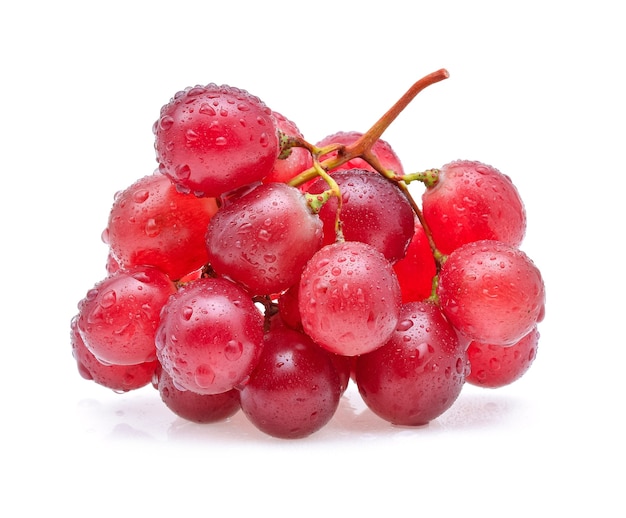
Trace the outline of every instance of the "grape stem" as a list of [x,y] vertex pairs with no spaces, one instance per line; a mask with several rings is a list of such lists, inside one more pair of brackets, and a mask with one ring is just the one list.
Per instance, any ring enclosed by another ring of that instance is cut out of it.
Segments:
[[329,171],[355,158],[362,158],[390,179],[397,180],[395,173],[383,169],[371,152],[372,147],[381,137],[384,132],[390,125],[418,94],[427,87],[448,78],[449,74],[447,70],[441,69],[423,77],[412,85],[407,91],[372,127],[353,143],[349,145],[331,145],[324,148],[317,148],[303,140],[299,143],[294,140],[290,141],[290,145],[300,145],[310,150],[315,158],[320,157],[334,151],[338,151],[335,156],[322,161],[296,176],[290,181],[288,185],[298,186],[314,178],[319,175],[319,165],[324,171]]

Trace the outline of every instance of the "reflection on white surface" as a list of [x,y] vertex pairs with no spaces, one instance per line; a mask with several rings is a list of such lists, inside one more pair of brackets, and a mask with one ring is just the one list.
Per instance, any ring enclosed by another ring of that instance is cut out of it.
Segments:
[[[231,418],[218,423],[200,424],[187,421],[173,414],[161,401],[156,391],[149,386],[134,393],[122,394],[109,394],[106,388],[99,398],[83,399],[79,401],[77,411],[78,417],[85,427],[86,434],[108,440],[131,440],[135,439],[180,442],[227,442],[233,444],[249,442],[282,442],[290,440],[273,438],[256,429],[241,411]],[[416,439],[428,435],[502,426],[511,420],[519,419],[524,410],[524,403],[511,396],[504,395],[499,392],[466,386],[454,405],[444,414],[426,426],[414,427],[395,426],[378,417],[365,406],[352,382],[343,397],[333,419],[322,429],[306,438],[293,440],[293,442],[333,443],[342,442],[349,444],[356,440],[383,441],[393,438],[411,437]]]

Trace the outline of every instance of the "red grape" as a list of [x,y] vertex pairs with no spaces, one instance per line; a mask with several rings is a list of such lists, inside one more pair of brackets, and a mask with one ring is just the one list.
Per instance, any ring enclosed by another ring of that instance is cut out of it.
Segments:
[[435,304],[428,302],[411,302],[403,305],[397,327],[387,343],[375,351],[359,356],[355,362],[355,380],[364,402],[374,413],[393,424],[414,426],[423,425],[436,418],[444,412],[454,403],[462,389],[468,365],[464,349],[452,327]]
[[493,167],[476,161],[460,160],[445,165],[440,169],[438,181],[434,186],[426,189],[422,196],[424,217],[439,251],[444,254],[448,254],[463,244],[485,239],[502,241],[513,246],[520,246],[526,230],[526,215],[523,203],[516,188],[508,177]]
[[126,392],[140,388],[150,383],[159,365],[157,360],[150,361],[134,365],[121,365],[103,364],[87,349],[78,330],[77,323],[77,316],[71,320],[71,338],[72,354],[76,362],[79,373],[84,378],[116,392]]
[[433,287],[433,281],[437,273],[437,268],[433,253],[424,229],[417,218],[415,218],[414,232],[404,257],[394,263],[393,267],[398,277],[401,289],[403,303],[411,301],[419,301],[427,298],[431,295]]
[[[337,172],[332,175],[341,192],[342,204],[340,215],[344,239],[351,241],[359,241],[370,244],[382,253],[389,261],[394,262],[403,257],[414,231],[414,213],[406,197],[396,185],[378,173],[359,169],[351,169]],[[318,214],[324,225],[324,244],[332,244],[335,240],[335,224],[338,201],[336,197],[331,197],[321,208]],[[307,187],[307,193],[318,194],[328,189],[328,184],[323,178],[319,178]]]
[[212,198],[200,198],[179,193],[167,176],[157,173],[139,179],[129,187],[116,195],[103,238],[109,245],[113,256],[120,266],[126,268],[138,265],[149,265],[156,266],[170,276],[171,280],[177,280],[207,263],[208,258],[204,241],[204,234],[210,220],[217,211],[216,201]]
[[453,325],[464,335],[471,340],[498,345],[511,345],[531,331],[541,317],[545,301],[544,283],[539,270],[527,255],[519,249],[498,241],[484,240],[463,245],[450,254],[441,269],[437,291],[442,309]]
[[511,346],[502,346],[471,342],[467,351],[471,367],[471,373],[467,376],[466,381],[474,385],[492,388],[498,388],[512,383],[522,377],[528,370],[536,357],[539,338],[539,332],[535,326],[527,335]]
[[[277,159],[271,172],[264,178],[263,182],[267,183],[274,182],[282,182],[286,183],[299,174],[312,166],[313,162],[311,154],[309,150],[303,147],[292,147],[287,158],[281,159]],[[290,137],[304,138],[302,134],[295,123],[285,117],[281,114],[274,111],[273,113],[278,129],[286,135]]]
[[381,253],[368,244],[356,241],[347,241],[325,246],[312,257],[303,271],[299,287],[299,307],[304,331],[312,337],[315,342],[332,352],[347,356],[362,354],[377,348],[387,341],[396,326],[401,304],[401,293],[397,278],[391,264]]
[[342,388],[342,383],[329,353],[318,346],[305,334],[287,327],[278,325],[272,327],[265,337],[263,351],[257,366],[251,375],[249,381],[241,390],[241,408],[248,418],[257,428],[270,435],[282,438],[299,438],[307,436],[321,429],[333,416],[338,406]]
[[170,410],[183,419],[198,423],[211,423],[224,420],[232,416],[240,410],[239,390],[233,389],[222,393],[209,395],[196,393],[188,390],[181,390],[176,385],[166,370],[159,368],[155,376],[154,386],[159,392],[161,399]]
[[270,109],[257,97],[244,90],[225,85],[209,84],[205,86],[196,86],[177,93],[169,103],[162,107],[160,117],[154,124],[155,146],[160,171],[166,174],[182,192],[191,192],[197,196],[218,197],[223,193],[253,182],[262,180],[272,169],[278,156],[278,135],[275,120]]
[[211,266],[218,274],[227,276],[242,284],[257,296],[281,292],[298,282],[301,272],[309,258],[320,248],[322,241],[322,224],[318,216],[311,212],[301,191],[284,183],[270,183],[260,185],[251,191],[228,202],[211,220],[206,235],[206,245]]
[[121,269],[110,275],[95,285],[79,303],[79,309],[77,325],[86,348],[102,363],[120,365],[132,365],[156,360],[155,336],[161,310],[170,295],[176,292],[175,285],[165,274],[156,268],[148,266],[138,266],[127,270]]
[[215,394],[228,391],[244,383],[256,364],[262,346],[263,332],[263,317],[248,293],[231,281],[219,278],[201,278],[192,281],[182,287],[169,299],[162,312],[160,324],[156,337],[157,356],[162,366],[170,375],[178,388],[204,394]]

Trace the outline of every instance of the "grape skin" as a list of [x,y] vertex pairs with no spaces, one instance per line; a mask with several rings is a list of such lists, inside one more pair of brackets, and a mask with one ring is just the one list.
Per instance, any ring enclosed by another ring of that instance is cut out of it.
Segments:
[[440,169],[438,182],[432,187],[425,190],[422,196],[423,214],[439,250],[442,254],[448,254],[463,244],[486,239],[501,241],[513,246],[520,246],[526,230],[526,212],[520,196],[511,179],[495,168],[477,161],[458,160],[445,165]]
[[318,216],[310,212],[303,194],[297,189],[282,183],[261,184],[251,191],[229,202],[210,221],[206,235],[206,246],[210,264],[217,273],[226,275],[247,287],[250,292],[256,295],[266,295],[280,292],[297,283],[306,263],[322,244],[322,223]]
[[244,90],[226,85],[209,84],[204,86],[191,87],[177,93],[169,103],[162,107],[159,119],[154,123],[155,148],[160,171],[167,175],[181,192],[190,193],[200,197],[217,197],[226,192],[263,179],[272,169],[278,156],[278,130],[270,109],[257,97]]
[[464,384],[467,367],[465,350],[452,327],[436,305],[430,302],[411,302],[403,305],[397,327],[387,343],[375,351],[356,357],[355,378],[360,394],[367,406],[380,417],[394,424],[410,426],[423,425],[438,417],[450,407],[458,397]]
[[235,389],[213,395],[200,394],[187,390],[180,390],[176,385],[167,371],[159,367],[152,382],[165,405],[174,413],[185,420],[197,423],[213,423],[222,421],[236,414],[240,409],[239,391]]
[[464,335],[471,340],[498,345],[511,345],[530,332],[542,316],[545,302],[545,290],[540,271],[524,252],[507,244],[490,240],[484,240],[463,245],[448,256],[440,272],[437,294],[443,311],[452,324]]
[[177,290],[174,284],[162,271],[150,266],[138,266],[127,270],[121,269],[110,275],[96,284],[79,303],[77,326],[86,347],[100,362],[115,365],[132,365],[156,360],[155,339],[161,309],[168,299]]
[[156,346],[157,358],[180,390],[190,390],[199,394],[216,394],[228,391],[244,383],[256,364],[261,350],[263,337],[263,317],[246,291],[231,281],[219,278],[201,278],[192,281],[182,287],[171,297],[163,308],[159,327],[156,334]]
[[[376,172],[359,169],[336,171],[332,176],[341,191],[342,201],[340,216],[342,223],[343,238],[348,241],[358,241],[370,244],[383,254],[389,261],[393,263],[404,257],[409,243],[413,235],[415,215],[407,199],[397,186]],[[324,244],[331,244],[336,240],[335,225],[338,201],[335,197],[331,197],[318,212],[324,226]],[[319,194],[328,189],[328,184],[323,178],[319,178],[306,188],[310,194]]]
[[397,277],[390,262],[378,251],[370,245],[356,241],[345,241],[323,247],[311,258],[302,274],[299,287],[299,307],[303,329],[315,342],[332,352],[346,356],[353,356],[371,351],[385,343],[395,328],[401,306],[401,293]]
[[160,367],[159,362],[155,360],[134,365],[121,365],[103,364],[87,349],[78,330],[76,315],[71,322],[71,339],[72,355],[75,360],[79,374],[85,379],[119,393],[135,390],[147,385],[151,382],[156,371]]
[[481,387],[496,388],[508,385],[516,381],[526,373],[536,358],[538,343],[540,336],[536,326],[530,332],[516,343],[506,347],[490,344],[485,344],[474,341],[470,343],[467,352],[471,367],[471,373],[466,377],[467,382]]
[[258,364],[250,377],[249,381],[241,390],[241,408],[250,421],[258,428],[271,436],[292,439],[306,437],[322,428],[332,417],[336,411],[344,387],[329,353],[318,346],[305,334],[281,325],[273,325],[271,330],[265,335],[263,351]]
[[124,190],[116,194],[110,213],[103,239],[109,245],[113,258],[120,267],[127,268],[139,265],[152,265],[164,271],[173,280],[177,280],[207,263],[208,257],[204,241],[204,233],[209,222],[217,211],[216,201],[212,198],[198,198],[179,193],[168,177],[158,172],[140,179]]

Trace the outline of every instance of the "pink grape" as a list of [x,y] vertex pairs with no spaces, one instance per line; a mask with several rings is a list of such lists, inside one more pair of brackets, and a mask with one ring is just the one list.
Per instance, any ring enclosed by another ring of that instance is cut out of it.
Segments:
[[471,371],[465,381],[474,385],[491,388],[497,388],[508,385],[516,381],[526,373],[536,358],[539,338],[539,333],[536,326],[526,335],[513,345],[503,347],[496,345],[471,342],[467,350],[469,361],[471,365]]
[[[291,179],[312,166],[313,162],[311,154],[308,149],[301,147],[292,147],[287,158],[281,159],[277,159],[272,170],[263,180],[264,183],[281,182],[288,183]],[[286,135],[291,137],[304,138],[296,124],[279,113],[274,111],[273,115],[276,121],[277,128]]]
[[159,367],[156,373],[153,383],[165,405],[175,414],[186,420],[198,423],[212,423],[225,420],[238,412],[240,408],[239,390],[233,389],[222,393],[211,395],[200,394],[187,390],[181,390],[176,385],[167,371]]
[[540,271],[528,256],[519,249],[498,241],[486,240],[465,244],[449,255],[440,272],[437,292],[442,309],[452,324],[468,339],[496,345],[511,345],[519,340],[533,329],[544,311],[545,289]]
[[275,120],[270,109],[257,97],[244,90],[226,85],[209,84],[205,86],[197,86],[180,91],[161,110],[160,116],[153,126],[156,153],[160,171],[167,175],[181,192],[191,192],[197,196],[218,197],[223,193],[262,179],[270,173],[278,156],[278,134]]
[[363,354],[379,347],[388,340],[397,323],[401,302],[401,293],[397,277],[390,262],[378,251],[370,245],[356,241],[347,241],[328,245],[322,248],[311,258],[302,274],[299,286],[299,307],[304,331],[317,343],[331,352],[346,356]]
[[[382,253],[389,261],[394,262],[403,258],[414,231],[414,213],[406,197],[396,185],[378,173],[359,169],[337,171],[332,176],[341,190],[342,202],[341,216],[343,236],[347,241],[359,241],[370,244]],[[321,208],[318,214],[324,225],[324,244],[332,244],[336,239],[335,224],[338,201],[336,197],[331,197]],[[307,187],[307,193],[318,194],[328,189],[328,184],[323,178],[319,178]]]
[[110,275],[96,284],[79,303],[77,327],[87,349],[102,363],[118,365],[131,365],[154,361],[156,357],[155,344],[155,336],[161,310],[167,300],[176,291],[175,284],[160,270],[150,266],[138,266],[127,270],[121,269]]
[[428,302],[411,302],[403,305],[397,327],[387,343],[376,350],[357,357],[355,363],[355,380],[364,402],[378,416],[394,424],[413,426],[423,425],[438,417],[453,405],[461,392],[468,367],[465,351],[454,329],[435,304]]
[[150,265],[161,269],[173,280],[177,280],[207,263],[208,257],[204,241],[204,236],[208,223],[217,211],[216,199],[210,198],[199,198],[178,192],[167,176],[158,173],[140,178],[126,189],[116,194],[103,239],[109,246],[113,257],[121,267],[126,268],[139,265]]
[[246,381],[257,361],[261,350],[263,337],[263,317],[250,296],[243,288],[226,279],[205,277],[192,281],[180,288],[167,302],[162,311],[160,323],[156,336],[157,358],[179,389],[192,391],[201,394],[218,394],[235,388]]
[[433,253],[424,229],[416,217],[413,235],[407,249],[405,256],[393,264],[394,269],[398,277],[402,293],[402,299],[403,303],[427,299],[431,295],[433,287],[433,281],[437,273],[437,268]]
[[306,334],[283,326],[273,326],[265,336],[263,351],[257,366],[251,375],[249,381],[241,390],[241,408],[248,418],[257,428],[270,435],[281,438],[300,438],[308,436],[322,428],[334,415],[338,406],[342,388],[342,383],[329,353],[318,346]]
[[121,365],[103,364],[87,349],[78,330],[77,323],[77,316],[71,320],[71,338],[72,354],[75,360],[79,373],[83,378],[120,393],[138,389],[150,383],[156,371],[160,367],[158,361],[154,360],[134,365]]
[[251,191],[229,202],[210,221],[206,235],[206,244],[210,264],[217,273],[228,277],[244,285],[252,294],[263,295],[278,293],[297,283],[306,263],[322,244],[322,223],[317,215],[311,212],[301,191],[284,183],[261,184]]
[[520,246],[526,230],[526,215],[524,205],[516,188],[510,178],[491,166],[476,161],[460,160],[444,165],[440,170],[438,182],[432,187],[426,189],[422,196],[423,214],[439,250],[442,254],[448,254],[465,243],[486,239],[501,241],[513,246]]

